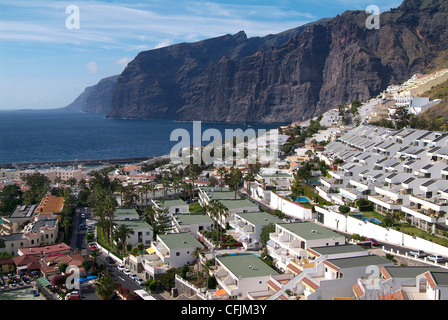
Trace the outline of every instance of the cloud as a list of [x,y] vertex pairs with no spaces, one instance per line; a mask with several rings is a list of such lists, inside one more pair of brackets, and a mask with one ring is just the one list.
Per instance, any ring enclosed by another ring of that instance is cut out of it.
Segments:
[[115,62],[116,65],[119,65],[123,67],[124,69],[131,60],[127,57],[125,57],[116,61]]
[[165,47],[170,45],[171,43],[171,41],[167,39],[165,40],[164,40],[160,42],[157,45],[156,43],[155,49],[157,49]]
[[98,66],[96,62],[89,62],[87,65],[87,69],[89,73],[94,74],[96,74],[98,71]]

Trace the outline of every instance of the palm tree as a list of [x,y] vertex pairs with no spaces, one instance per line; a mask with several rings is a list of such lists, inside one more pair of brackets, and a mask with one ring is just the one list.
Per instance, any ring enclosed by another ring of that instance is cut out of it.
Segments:
[[104,204],[105,208],[106,215],[107,213],[109,223],[107,237],[108,243],[110,246],[110,239],[113,232],[114,222],[114,215],[116,207],[116,202],[115,197],[111,194],[106,197]]
[[203,254],[202,251],[200,247],[196,247],[192,253],[191,254],[192,257],[196,259],[196,267],[197,273],[196,273],[199,277],[200,265],[200,257],[204,255]]
[[206,212],[207,212],[214,223],[214,228],[217,235],[218,233],[218,212],[217,207],[218,201],[213,199],[209,201],[209,202],[205,207]]
[[222,192],[223,182],[223,177],[227,172],[226,168],[225,167],[221,167],[218,170],[219,175],[220,173],[220,182],[221,190]]
[[126,225],[122,224],[120,224],[114,231],[114,239],[115,239],[121,243],[123,258],[125,255],[127,238],[131,235],[135,234],[135,231],[131,228]]
[[224,224],[226,217],[230,216],[229,215],[229,209],[220,202],[217,202],[216,205],[216,210],[217,216],[219,220],[223,225],[221,229],[221,234],[219,238],[221,240],[222,240],[223,234],[222,235],[222,230],[225,229],[225,222]]
[[112,279],[108,276],[101,276],[103,277],[99,278],[95,285],[96,293],[102,300],[110,300],[113,296],[116,285]]

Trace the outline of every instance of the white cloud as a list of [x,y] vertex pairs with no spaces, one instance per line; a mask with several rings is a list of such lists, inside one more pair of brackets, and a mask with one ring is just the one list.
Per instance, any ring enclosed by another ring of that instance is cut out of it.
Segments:
[[171,41],[167,39],[165,40],[164,40],[156,44],[155,49],[157,49],[165,47],[170,45],[171,43]]
[[116,61],[115,62],[116,65],[119,65],[123,67],[124,69],[131,60],[127,57],[125,57]]
[[98,71],[98,66],[96,62],[89,62],[87,65],[87,69],[89,73],[94,74],[96,74]]

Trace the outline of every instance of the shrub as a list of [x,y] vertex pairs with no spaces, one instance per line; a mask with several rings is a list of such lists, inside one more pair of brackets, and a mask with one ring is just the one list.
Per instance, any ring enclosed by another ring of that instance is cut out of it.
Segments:
[[344,214],[348,214],[346,213],[350,212],[350,207],[342,205],[340,207],[339,205],[339,209],[338,207],[340,213]]

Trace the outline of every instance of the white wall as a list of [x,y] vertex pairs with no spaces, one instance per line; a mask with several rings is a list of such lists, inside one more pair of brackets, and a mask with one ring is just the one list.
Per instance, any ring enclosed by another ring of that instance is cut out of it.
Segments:
[[298,204],[288,200],[282,197],[271,191],[270,194],[270,206],[275,210],[277,209],[282,211],[288,216],[300,219],[312,219],[312,210],[304,207]]
[[316,206],[315,208],[317,212],[324,214],[324,225],[328,227],[352,234],[356,233],[363,236],[374,238],[379,241],[384,241],[389,243],[414,249],[420,249],[428,253],[436,253],[444,256],[448,256],[448,248],[420,238],[411,236],[395,230],[382,227],[373,223],[361,221],[361,220],[335,212],[330,209],[329,210]]

